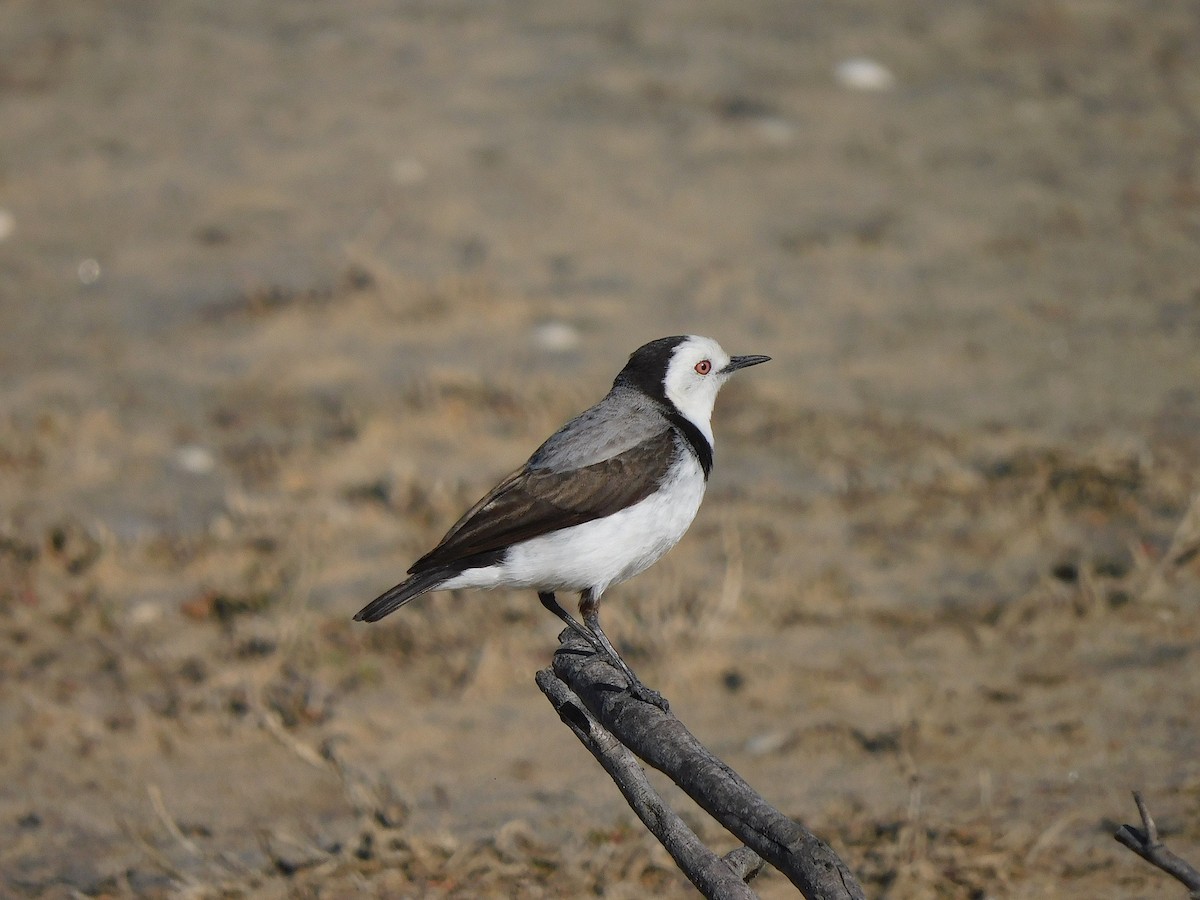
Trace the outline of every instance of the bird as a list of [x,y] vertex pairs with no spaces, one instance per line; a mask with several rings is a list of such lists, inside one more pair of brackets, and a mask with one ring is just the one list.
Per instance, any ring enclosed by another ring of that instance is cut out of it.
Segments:
[[[423,594],[441,590],[506,588],[536,590],[542,604],[626,676],[632,696],[667,708],[660,694],[645,687],[617,652],[599,624],[600,601],[606,590],[643,572],[680,541],[697,514],[714,461],[714,441],[711,418],[719,389],[736,371],[769,361],[766,355],[729,356],[713,338],[679,334],[650,341],[633,352],[603,399],[562,426],[520,466],[460,517],[438,544],[409,567],[408,577],[363,607],[353,619],[373,623]],[[578,592],[582,624],[557,602],[557,592]]]

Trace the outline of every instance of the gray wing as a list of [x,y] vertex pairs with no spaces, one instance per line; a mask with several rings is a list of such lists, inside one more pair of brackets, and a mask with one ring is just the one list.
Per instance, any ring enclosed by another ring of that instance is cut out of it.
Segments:
[[656,434],[618,454],[586,466],[564,471],[532,467],[532,460],[503,481],[461,518],[434,549],[420,559],[409,570],[410,574],[454,564],[474,556],[503,550],[512,544],[610,515],[643,499],[657,489],[682,446],[673,429],[666,425]]
[[617,386],[598,403],[563,426],[537,449],[526,464],[527,468],[561,471],[583,468],[621,454],[658,436],[671,425],[660,407],[640,392]]

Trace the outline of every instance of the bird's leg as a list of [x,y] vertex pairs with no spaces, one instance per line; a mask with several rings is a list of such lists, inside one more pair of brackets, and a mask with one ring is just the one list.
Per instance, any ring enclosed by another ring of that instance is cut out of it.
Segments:
[[581,593],[580,608],[586,626],[603,647],[604,653],[628,679],[630,693],[634,698],[653,704],[666,712],[669,708],[667,700],[659,693],[645,686],[642,682],[618,653],[600,626],[598,615],[599,609],[599,602],[594,592],[590,589]]
[[595,634],[579,622],[558,603],[553,592],[538,592],[539,599],[545,608],[552,613],[587,642],[595,653],[602,655],[608,655],[608,650]]

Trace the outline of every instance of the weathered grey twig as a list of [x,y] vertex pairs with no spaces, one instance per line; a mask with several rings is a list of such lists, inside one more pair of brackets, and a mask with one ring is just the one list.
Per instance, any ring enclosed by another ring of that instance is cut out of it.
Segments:
[[754,900],[756,896],[745,883],[742,873],[708,849],[698,837],[665,802],[649,782],[633,754],[596,721],[563,682],[549,669],[537,672],[536,681],[562,719],[614,780],[632,809],[670,854],[680,868],[705,897],[715,900]]
[[759,874],[766,864],[765,860],[751,849],[743,845],[725,854],[722,859],[738,876],[743,882],[748,882]]
[[1113,834],[1117,841],[1153,865],[1175,878],[1189,889],[1192,900],[1200,900],[1200,871],[1168,849],[1159,838],[1156,825],[1151,816],[1140,792],[1134,791],[1133,796],[1142,821],[1142,828],[1124,824]]
[[742,778],[704,747],[674,715],[629,696],[624,679],[616,670],[594,654],[584,641],[568,631],[562,632],[552,671],[573,691],[592,715],[621,743],[647,763],[665,773],[699,805],[752,850],[779,869],[809,900],[865,900],[865,895],[855,876],[829,846],[803,826],[770,806]]

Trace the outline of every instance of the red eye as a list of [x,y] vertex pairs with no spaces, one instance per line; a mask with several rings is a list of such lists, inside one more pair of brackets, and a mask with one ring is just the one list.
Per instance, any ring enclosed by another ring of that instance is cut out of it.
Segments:
[[695,365],[694,369],[698,374],[703,376],[709,374],[712,368],[712,363],[706,359],[699,362]]

